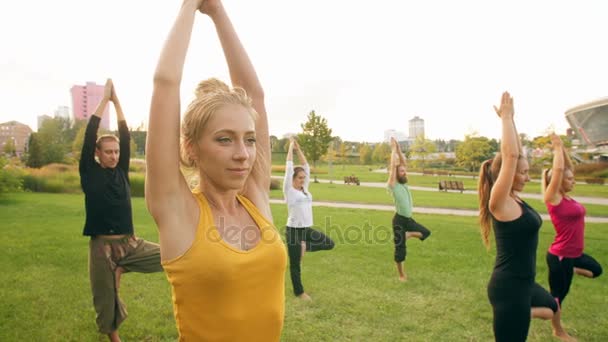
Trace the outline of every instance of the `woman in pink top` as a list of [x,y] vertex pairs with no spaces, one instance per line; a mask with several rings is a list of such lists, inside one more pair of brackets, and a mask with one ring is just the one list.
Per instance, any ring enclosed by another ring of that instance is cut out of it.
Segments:
[[[546,258],[549,270],[549,282],[551,293],[559,303],[560,309],[553,319],[558,319],[561,314],[561,305],[569,290],[574,273],[591,278],[598,277],[602,272],[602,266],[592,257],[583,253],[584,245],[584,227],[585,207],[566,194],[572,190],[575,183],[572,164],[564,148],[561,140],[555,133],[551,137],[554,152],[552,169],[544,170],[542,184],[544,196],[544,200],[556,232],[556,236],[548,251]],[[566,332],[554,330],[554,335],[558,336]]]

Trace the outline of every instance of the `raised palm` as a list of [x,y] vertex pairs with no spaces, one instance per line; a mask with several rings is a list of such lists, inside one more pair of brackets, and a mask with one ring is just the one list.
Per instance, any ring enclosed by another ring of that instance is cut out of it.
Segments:
[[497,115],[502,118],[503,117],[513,117],[514,113],[513,97],[511,97],[509,93],[505,91],[502,95],[501,100],[500,107],[498,107],[494,106],[494,109]]

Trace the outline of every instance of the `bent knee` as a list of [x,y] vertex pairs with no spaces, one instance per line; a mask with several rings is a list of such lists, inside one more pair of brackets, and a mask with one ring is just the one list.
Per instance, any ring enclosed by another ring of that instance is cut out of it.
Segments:
[[603,271],[602,267],[598,265],[597,269],[593,270],[592,271],[593,276],[591,277],[595,278],[600,276],[603,272]]

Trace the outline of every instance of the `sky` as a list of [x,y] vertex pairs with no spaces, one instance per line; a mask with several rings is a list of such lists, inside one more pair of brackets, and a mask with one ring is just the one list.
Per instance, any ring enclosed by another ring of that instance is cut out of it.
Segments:
[[[373,1],[321,0],[225,0],[224,4],[260,78],[265,91],[270,133],[277,136],[297,132],[311,110],[324,117],[335,135],[349,141],[382,141],[386,129],[408,132],[408,121],[417,115],[425,120],[426,137],[430,139],[463,139],[467,133],[500,138],[500,122],[491,107],[499,102],[501,93],[507,89],[514,97],[516,122],[519,132],[534,137],[553,130],[563,135],[568,126],[564,116],[565,111],[580,104],[608,96],[608,46],[606,42],[608,1],[521,1],[379,0]],[[161,48],[181,4],[178,0],[54,0],[0,1],[0,122],[17,120],[35,129],[37,115],[50,114],[60,105],[71,106],[70,86],[92,81],[102,85],[107,77],[112,77],[130,127],[137,127],[148,118],[153,74]],[[209,18],[199,13],[196,18],[182,83],[182,109],[193,99],[193,90],[199,81],[213,76],[229,82],[228,72],[216,34]]]

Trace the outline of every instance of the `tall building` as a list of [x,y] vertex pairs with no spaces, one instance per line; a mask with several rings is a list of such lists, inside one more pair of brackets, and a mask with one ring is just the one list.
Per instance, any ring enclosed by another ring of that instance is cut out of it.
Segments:
[[[73,108],[74,120],[88,120],[95,110],[103,97],[104,91],[104,86],[95,84],[94,82],[86,82],[85,86],[78,85],[74,85],[71,90]],[[109,106],[105,108],[100,125],[101,129],[110,130],[110,123]]]
[[425,136],[424,121],[423,119],[417,116],[416,115],[413,119],[409,120],[409,138],[413,140],[415,140],[419,135]]
[[10,140],[13,142],[17,156],[21,156],[25,152],[27,151],[29,138],[33,130],[28,126],[24,124],[20,123],[16,121],[8,121],[10,122],[0,123],[0,153],[4,152],[4,147],[6,143]]
[[56,110],[54,112],[54,117],[70,118],[70,110],[68,106],[58,106]]

